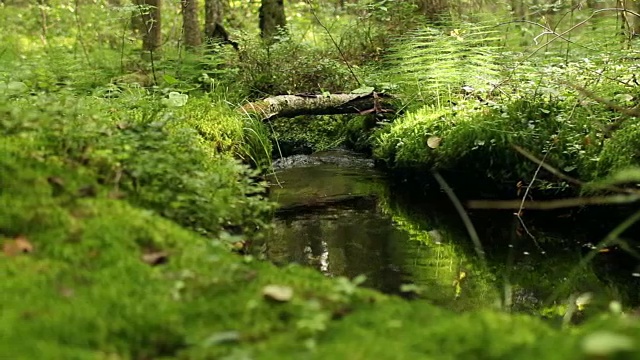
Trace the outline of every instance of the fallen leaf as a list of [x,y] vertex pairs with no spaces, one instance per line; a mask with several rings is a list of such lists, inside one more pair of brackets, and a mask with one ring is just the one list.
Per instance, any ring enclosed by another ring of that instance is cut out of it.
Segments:
[[3,245],[3,253],[7,256],[14,256],[18,255],[22,253],[29,253],[33,252],[33,245],[28,241],[26,237],[21,235],[12,240],[5,241]]
[[153,252],[145,253],[142,256],[142,260],[146,263],[153,266],[164,264],[168,262],[169,260],[169,255],[167,252],[163,251],[157,251]]
[[204,346],[212,346],[221,344],[225,343],[238,342],[241,337],[239,331],[224,331],[222,332],[214,333],[204,341]]
[[262,293],[265,298],[271,300],[282,302],[287,302],[291,300],[293,296],[293,290],[291,287],[278,285],[267,285],[262,289]]
[[442,139],[440,137],[434,136],[432,136],[427,139],[427,143],[428,147],[433,149],[438,148]]

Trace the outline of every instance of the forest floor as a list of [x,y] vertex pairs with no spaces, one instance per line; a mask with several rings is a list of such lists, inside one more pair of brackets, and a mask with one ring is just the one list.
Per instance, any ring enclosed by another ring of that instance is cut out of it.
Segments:
[[[414,102],[393,120],[373,118],[374,128],[363,118],[328,117],[303,127],[285,122],[266,124],[239,113],[237,104],[256,94],[296,92],[300,90],[348,91],[353,73],[340,58],[328,58],[335,46],[327,40],[324,47],[303,46],[290,39],[270,48],[248,40],[242,62],[233,50],[221,50],[213,56],[190,55],[166,45],[165,59],[151,66],[141,63],[137,40],[108,49],[101,47],[107,37],[129,28],[130,9],[111,19],[102,7],[87,10],[92,26],[81,32],[79,15],[64,8],[2,8],[0,20],[4,28],[0,61],[0,358],[19,359],[418,359],[616,359],[640,357],[640,320],[628,309],[606,308],[580,326],[492,309],[457,313],[420,300],[409,301],[360,287],[361,279],[331,278],[299,265],[276,266],[244,251],[270,228],[274,205],[266,197],[265,183],[260,180],[279,146],[272,138],[290,142],[293,153],[309,144],[326,149],[346,143],[371,152],[376,161],[392,172],[465,169],[473,180],[483,178],[516,196],[540,165],[514,150],[515,143],[569,175],[561,181],[547,173],[534,190],[544,194],[596,191],[638,182],[640,127],[606,104],[571,89],[559,90],[556,67],[521,64],[528,74],[512,74],[512,81],[495,94],[485,89],[471,95],[452,90],[473,70],[461,65],[477,46],[447,32],[425,40],[426,44],[457,46],[458,59],[445,68],[458,70],[441,89],[402,89]],[[615,106],[631,107],[640,94],[619,80],[636,75],[630,67],[611,67],[597,75],[616,79],[593,87],[601,96],[615,101]],[[612,63],[606,55],[585,65],[580,60],[567,65],[562,75],[587,84],[597,65]],[[42,30],[32,14],[46,10],[59,22],[48,30],[49,42],[35,35]],[[391,67],[412,75],[423,72],[394,63]],[[386,74],[363,66],[362,73]],[[576,178],[584,180],[579,187],[568,184]],[[445,63],[434,53],[431,63]],[[429,60],[406,63],[430,65]],[[448,99],[437,97],[444,88]]]

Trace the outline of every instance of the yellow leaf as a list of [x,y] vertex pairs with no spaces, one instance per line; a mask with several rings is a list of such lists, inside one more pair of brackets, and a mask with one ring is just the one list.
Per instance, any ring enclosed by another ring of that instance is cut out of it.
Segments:
[[12,240],[4,242],[3,247],[3,253],[7,256],[15,256],[22,253],[29,253],[33,252],[33,245],[28,241],[26,237],[21,235]]
[[442,139],[439,137],[436,136],[432,136],[427,139],[427,145],[430,146],[428,147],[433,149],[438,148]]
[[275,285],[267,285],[262,289],[262,293],[265,298],[271,300],[282,302],[286,302],[290,301],[293,297],[294,292],[292,288],[287,286]]

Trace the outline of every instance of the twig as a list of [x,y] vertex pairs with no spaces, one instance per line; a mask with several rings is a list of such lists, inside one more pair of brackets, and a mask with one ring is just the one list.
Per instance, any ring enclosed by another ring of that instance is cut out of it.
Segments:
[[[142,19],[145,26],[146,33],[144,36],[148,37],[150,32],[153,28],[155,20],[150,14],[151,6],[141,4],[140,0],[136,1],[137,8],[139,15]],[[150,46],[149,51],[152,74],[154,80],[154,84],[158,83],[156,74],[155,61],[155,56],[153,46]],[[148,15],[148,22],[144,15]],[[145,13],[143,10],[143,6],[147,12]]]
[[544,253],[544,251],[539,244],[536,239],[533,235],[528,229],[522,217],[522,212],[527,197],[533,184],[535,181],[540,171],[549,152],[546,152],[543,158],[540,162],[534,174],[532,179],[529,183],[523,195],[522,200],[520,206],[518,210],[515,214],[524,230],[538,248],[538,249]]
[[441,175],[435,170],[431,172],[442,189],[447,195],[452,202],[463,222],[474,245],[474,248],[483,265],[486,266],[486,262],[485,253],[476,230],[472,222],[460,201]]
[[347,67],[350,73],[358,85],[360,87],[361,83],[355,73],[351,65],[347,59],[346,56],[331,34],[328,28],[322,23],[313,9],[313,5],[311,0],[306,0],[307,4],[309,5],[310,11],[313,16],[318,23],[325,31],[339,53]]
[[616,120],[616,121],[606,127],[605,131],[605,135],[609,135],[621,126],[623,122],[629,118],[640,118],[640,105],[632,108],[628,108],[618,105],[607,99],[600,97],[592,92],[581,86],[577,85],[567,82],[562,81],[562,83],[572,88],[577,91],[581,94],[603,105],[609,109],[617,112],[623,115],[625,117]]
[[580,186],[584,185],[584,182],[564,174],[560,171],[545,163],[526,150],[521,147],[517,145],[512,145],[513,148],[528,159],[542,167],[549,172],[559,178]]
[[[526,56],[518,63],[513,67],[511,74],[513,75],[518,67],[525,61],[532,57],[542,49],[546,47],[553,42],[559,38],[565,40],[566,40],[565,35],[588,22],[592,18],[597,14],[603,12],[608,11],[625,12],[640,17],[640,14],[626,9],[616,8],[607,8],[603,9],[594,10],[591,15],[584,20],[578,23],[561,33],[553,32],[554,38],[551,39],[537,48]],[[502,81],[498,86],[505,83],[511,79],[511,75]],[[498,26],[511,23],[515,21],[511,21],[509,22],[503,23],[496,25]],[[545,25],[538,25],[541,26],[545,29]]]
[[589,205],[600,205],[621,204],[632,203],[640,201],[640,194],[631,194],[623,195],[619,194],[617,195],[567,198],[563,199],[543,201],[525,201],[523,205],[520,199],[514,200],[471,200],[467,202],[467,208],[476,209],[500,209],[504,210],[509,209],[550,210],[563,208],[578,207]]
[[[576,185],[583,186],[586,184],[583,181],[576,179],[565,174],[539,159],[532,154],[526,150],[517,145],[512,145],[513,148],[521,154],[533,162],[538,164],[548,171],[553,175]],[[601,188],[608,190],[620,193],[633,194],[638,194],[638,192],[631,189],[626,189],[614,186],[605,186]]]
[[542,36],[547,35],[554,35],[569,43],[591,51],[596,52],[597,50],[584,45],[578,43],[568,38],[563,35],[558,33],[554,30],[544,25],[530,20],[519,19],[517,20],[513,20],[495,25],[496,26],[508,25],[514,23],[524,23],[540,27],[545,31],[538,35],[533,39],[537,46],[538,44],[536,39]]

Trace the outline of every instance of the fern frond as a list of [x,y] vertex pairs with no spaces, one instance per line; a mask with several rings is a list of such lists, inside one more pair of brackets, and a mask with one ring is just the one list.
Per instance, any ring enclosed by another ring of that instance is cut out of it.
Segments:
[[499,71],[499,35],[486,25],[463,23],[453,30],[447,30],[432,28],[422,28],[413,31],[399,40],[389,56],[391,66],[388,74],[391,81],[400,86],[401,91],[408,93],[419,93],[425,95],[435,102],[443,102],[445,96],[451,97],[451,92],[459,90],[463,86],[470,86],[477,89],[488,88],[491,83],[498,79]]

